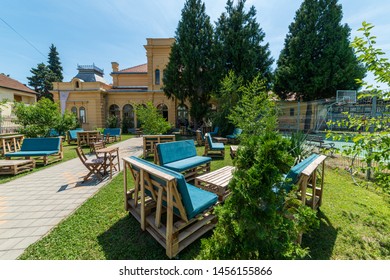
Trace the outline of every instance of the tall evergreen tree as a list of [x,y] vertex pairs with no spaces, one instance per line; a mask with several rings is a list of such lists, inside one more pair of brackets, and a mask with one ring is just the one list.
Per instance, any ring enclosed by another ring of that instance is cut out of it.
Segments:
[[41,99],[43,96],[52,100],[52,95],[50,92],[53,88],[52,82],[55,81],[56,76],[55,75],[44,63],[38,63],[37,68],[33,68],[29,71],[33,74],[31,77],[27,77],[29,86],[31,86],[38,94],[38,99]]
[[208,111],[208,104],[212,87],[212,61],[211,54],[213,42],[213,30],[209,17],[205,12],[205,4],[200,0],[186,0],[175,35],[175,41],[172,47],[169,62],[164,72],[163,80],[164,82],[164,92],[170,98],[175,97],[182,102],[187,99],[189,100],[191,105],[190,114],[195,122],[196,127]]
[[63,68],[62,68],[59,56],[59,54],[57,51],[57,50],[53,43],[50,47],[50,49],[48,57],[48,68],[54,73],[56,77],[55,81],[58,82],[62,82],[63,80],[63,73],[62,75]]
[[275,80],[274,91],[282,98],[286,98],[290,93],[294,93],[306,100],[313,100],[335,96],[336,90],[341,89],[353,90],[360,88],[355,79],[363,79],[366,72],[364,68],[358,61],[350,45],[349,37],[350,35],[350,29],[347,24],[341,25],[342,15],[342,7],[337,0],[304,0],[297,12],[294,21],[289,27],[289,32],[286,37],[284,47],[277,62],[277,68],[275,72]]
[[273,61],[270,54],[268,43],[263,44],[265,34],[256,19],[256,9],[252,5],[246,13],[245,8],[245,4],[246,0],[239,0],[234,7],[233,0],[228,0],[226,6],[226,12],[221,15],[216,24],[215,35],[215,59],[217,68],[216,71],[217,75],[216,80],[217,84],[223,77],[227,75],[229,71],[233,70],[236,75],[242,77],[244,81],[250,81],[259,75],[266,80],[266,84],[269,88],[272,78],[272,70],[271,68]]

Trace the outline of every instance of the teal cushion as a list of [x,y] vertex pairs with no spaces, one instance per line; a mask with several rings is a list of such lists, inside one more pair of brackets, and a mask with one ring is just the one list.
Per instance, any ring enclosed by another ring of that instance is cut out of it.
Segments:
[[182,172],[188,169],[197,167],[197,166],[211,162],[211,157],[195,156],[194,157],[188,158],[181,160],[173,162],[168,163],[163,165],[164,167],[168,168],[177,172]]
[[211,149],[214,150],[224,150],[225,148],[223,143],[215,143],[213,142],[211,146]]
[[103,132],[104,135],[106,136],[108,134],[111,136],[120,136],[121,134],[121,129],[119,128],[105,128]]
[[72,140],[76,140],[77,138],[77,132],[84,131],[82,128],[76,128],[78,129],[70,130],[68,131],[69,135],[69,138]]
[[57,138],[28,138],[24,139],[21,148],[20,152],[40,151],[38,152],[54,151],[58,152],[60,150],[61,140],[59,137]]
[[209,146],[211,150],[224,150],[225,148],[223,143],[215,143],[213,142],[211,137],[210,134],[207,134],[207,139]]
[[165,164],[180,160],[181,160],[192,157],[197,156],[194,140],[186,140],[184,141],[179,141],[163,143],[157,145],[157,151],[159,156],[160,162],[161,165],[165,165]]
[[59,150],[52,150],[50,151],[22,151],[10,153],[5,154],[6,157],[29,157],[42,156],[46,156],[55,154],[59,153]]
[[299,176],[303,170],[317,158],[320,156],[317,154],[312,154],[312,155],[305,159],[303,161],[292,167],[286,176],[286,182],[283,187],[288,193],[291,189],[293,184],[296,184],[298,180]]
[[[176,178],[178,190],[181,196],[183,205],[186,211],[187,217],[189,219],[191,219],[217,202],[218,198],[216,194],[203,190],[197,188],[187,183],[186,182],[184,176],[181,174],[172,170],[154,164],[145,160],[138,158],[132,155],[130,158],[142,163]],[[153,180],[155,180],[162,184],[164,183],[162,180],[155,176],[151,176]]]

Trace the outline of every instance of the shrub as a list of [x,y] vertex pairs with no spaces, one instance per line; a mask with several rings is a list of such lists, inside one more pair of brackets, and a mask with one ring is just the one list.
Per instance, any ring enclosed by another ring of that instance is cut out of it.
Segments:
[[136,105],[137,112],[137,116],[144,134],[152,134],[150,135],[159,134],[163,134],[171,129],[171,124],[167,121],[163,117],[156,107],[154,107],[152,103],[148,102],[146,106],[142,105]]
[[20,132],[27,137],[43,137],[47,136],[52,128],[56,129],[59,133],[63,133],[76,125],[76,120],[74,115],[70,113],[61,114],[58,104],[46,98],[43,98],[34,104],[30,105],[19,102],[15,102],[14,112],[17,118],[17,123],[21,125]]
[[297,241],[300,231],[309,228],[315,215],[312,210],[302,205],[293,208],[290,204],[285,204],[286,196],[285,191],[276,191],[275,187],[283,183],[283,174],[287,173],[294,160],[289,154],[289,141],[276,131],[276,115],[275,104],[269,99],[262,82],[256,78],[251,84],[244,88],[242,98],[229,117],[236,126],[242,128],[241,146],[238,151],[235,163],[236,168],[229,186],[231,193],[222,206],[217,207],[215,211],[218,218],[218,223],[211,238],[202,241],[201,251],[198,257],[204,259],[293,259],[303,257],[309,250],[302,249]]

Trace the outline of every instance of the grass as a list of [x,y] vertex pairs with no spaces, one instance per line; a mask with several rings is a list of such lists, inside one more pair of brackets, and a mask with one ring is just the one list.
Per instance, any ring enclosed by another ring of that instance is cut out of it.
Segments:
[[[124,210],[123,193],[123,176],[121,172],[113,181],[104,187],[93,197],[86,202],[72,215],[61,223],[48,235],[27,249],[20,259],[126,259],[166,259],[165,250],[153,238],[148,232],[142,232],[139,223]],[[325,178],[323,205],[318,213],[321,224],[319,229],[304,236],[302,245],[311,249],[311,259],[329,260],[334,259],[390,259],[390,222],[389,197],[375,190],[363,188],[353,185],[351,178],[342,170],[327,168]],[[198,254],[201,240],[197,240],[178,255],[178,259],[194,259]],[[212,170],[232,164],[227,145],[225,160],[212,160]],[[198,148],[200,155],[204,148]],[[202,238],[206,238],[212,234],[208,233]]]
[[[69,160],[77,157],[76,149],[77,145],[77,144],[74,142],[69,145],[65,140],[63,143],[63,157],[62,161],[58,161],[47,165],[45,166],[41,164],[37,164],[35,168],[33,170],[15,175],[0,175],[0,184],[8,182],[27,175],[44,169],[52,166]],[[130,138],[134,137],[134,135],[126,134],[122,134],[122,141],[126,140]],[[90,148],[84,145],[83,150],[86,154],[90,152]],[[0,155],[0,159],[4,159],[4,157]],[[116,144],[114,143],[110,143],[109,145]]]

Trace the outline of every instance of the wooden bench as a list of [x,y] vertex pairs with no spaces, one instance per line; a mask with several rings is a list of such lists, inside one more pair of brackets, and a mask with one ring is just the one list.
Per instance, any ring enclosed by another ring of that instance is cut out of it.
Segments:
[[144,135],[143,138],[143,156],[145,159],[149,156],[154,156],[154,162],[158,164],[158,158],[156,154],[155,149],[156,144],[170,142],[172,142],[176,140],[176,136],[174,135]]
[[208,156],[212,157],[215,156],[224,158],[225,154],[225,147],[223,143],[219,143],[213,142],[213,140],[211,136],[207,133],[205,136],[205,147],[204,156]]
[[[312,155],[305,159],[299,163],[292,167],[286,176],[286,182],[283,186],[286,192],[290,192],[292,189],[292,185],[296,184],[298,187],[297,193],[303,204],[310,205],[313,209],[317,209],[322,203],[322,198],[324,178],[324,165],[326,157],[325,155],[312,154]],[[321,165],[321,182],[319,186],[317,184],[317,170]]]
[[[298,195],[303,203],[311,207],[312,209],[316,209],[322,205],[322,199],[324,179],[325,163],[326,155],[320,155],[305,168],[301,173],[298,183],[299,188],[298,189]],[[317,170],[319,167],[321,168],[320,172],[321,176],[321,181],[319,187],[317,184]]]
[[187,181],[194,180],[196,176],[210,171],[210,167],[211,157],[199,156],[198,157],[195,145],[193,140],[186,140],[182,141],[179,141],[167,143],[160,143],[156,145],[156,154],[158,158],[157,162],[160,165],[176,172],[182,173],[185,177]]
[[19,151],[21,147],[21,144],[24,138],[24,136],[22,135],[13,135],[9,136],[1,136],[0,139],[1,139],[0,144],[2,156],[3,155],[7,154],[5,153],[15,152]]
[[307,135],[306,140],[306,142],[310,145],[314,145],[320,148],[331,150],[332,154],[335,147],[335,144],[333,143],[325,143],[324,138],[320,135]]
[[35,161],[30,159],[26,159],[28,160],[0,160],[0,175],[4,175],[8,174],[15,175],[25,171],[29,171],[35,168]]
[[20,151],[5,154],[6,159],[9,160],[12,158],[23,158],[28,159],[35,158],[37,162],[38,160],[42,160],[44,165],[46,165],[50,162],[61,160],[63,159],[62,141],[60,137],[54,138],[28,138],[24,139],[21,147]]
[[[169,258],[175,257],[178,253],[200,237],[205,233],[213,229],[217,223],[217,219],[213,211],[214,206],[218,203],[216,194],[200,189],[186,182],[183,175],[139,158],[133,156],[128,158],[123,158],[124,174],[124,182],[125,210],[130,212],[134,218],[140,222],[141,229],[147,231],[166,249],[166,253]],[[133,178],[134,184],[128,180],[128,172]]]

